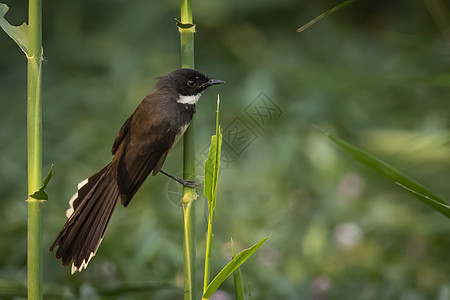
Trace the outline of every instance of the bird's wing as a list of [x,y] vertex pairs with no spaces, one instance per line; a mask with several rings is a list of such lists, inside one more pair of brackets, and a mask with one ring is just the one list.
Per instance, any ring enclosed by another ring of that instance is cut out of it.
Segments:
[[111,151],[112,155],[115,155],[120,145],[128,133],[131,116],[125,121],[125,122],[119,131],[114,141]]
[[167,156],[169,151],[166,152],[162,155],[153,169],[153,176],[155,175],[161,170]]
[[[152,170],[158,172],[162,165],[168,152],[172,146],[178,129],[170,123],[170,119],[161,117],[153,120],[140,120],[134,116],[130,123],[130,128],[127,135],[124,139],[121,151],[118,161],[117,178],[121,201],[124,206],[128,205],[132,198],[141,186]],[[133,132],[133,128],[137,128],[133,122],[145,124],[139,124],[140,132]]]

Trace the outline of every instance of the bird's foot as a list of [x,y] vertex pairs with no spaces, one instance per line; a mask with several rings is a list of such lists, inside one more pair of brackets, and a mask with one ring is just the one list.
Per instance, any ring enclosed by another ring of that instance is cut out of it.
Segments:
[[165,175],[181,184],[184,186],[193,188],[197,187],[197,185],[194,180],[188,180],[180,179],[166,172],[161,169],[160,172]]
[[178,182],[182,184],[184,186],[194,188],[198,186],[194,180],[182,180],[180,178]]

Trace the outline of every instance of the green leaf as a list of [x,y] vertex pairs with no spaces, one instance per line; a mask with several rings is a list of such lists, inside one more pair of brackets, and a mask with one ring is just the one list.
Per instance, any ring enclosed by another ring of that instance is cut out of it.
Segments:
[[205,163],[205,167],[204,190],[205,196],[208,200],[210,209],[213,213],[215,207],[216,199],[218,178],[220,165],[220,161],[222,140],[221,126],[219,124],[219,96],[218,98],[217,105],[216,128],[216,134],[211,137],[211,146],[210,146],[208,158]]
[[48,195],[45,191],[49,182],[52,177],[52,174],[53,164],[52,164],[49,171],[47,175],[44,179],[43,182],[43,186],[37,191],[31,195],[29,196],[37,200],[48,200]]
[[323,18],[335,12],[356,1],[357,0],[347,0],[333,8],[321,14],[306,24],[302,26],[295,31],[300,32],[301,32],[305,30],[309,27],[317,22]]
[[[243,283],[242,274],[240,268],[237,268],[233,273],[234,284],[235,288],[235,292],[236,300],[245,300],[244,293]],[[232,257],[233,259],[236,255],[234,247],[233,239],[231,237],[231,245]]]
[[29,44],[28,35],[28,26],[25,22],[19,26],[12,26],[4,17],[10,8],[6,4],[0,3],[0,25],[7,34],[14,40],[24,53],[28,56],[28,48]]
[[191,29],[195,30],[195,24],[187,23],[183,23],[177,19],[175,19],[177,27],[181,29]]
[[260,248],[269,237],[265,237],[256,244],[249,248],[242,251],[235,256],[217,275],[211,282],[208,286],[205,292],[202,297],[202,299],[209,299],[212,295],[219,287],[225,280],[231,274],[243,263]]
[[[439,202],[431,198],[416,191],[405,186],[400,183],[396,182],[396,184],[403,188],[415,196],[415,197],[424,202],[432,202],[439,206],[443,206],[447,208],[448,209],[450,209],[450,206]],[[446,214],[445,212],[442,213]]]
[[373,169],[413,194],[414,196],[448,217],[450,217],[450,207],[447,202],[440,198],[418,182],[371,154],[348,143],[339,138],[327,133],[318,127],[326,136],[351,155],[356,160]]
[[221,147],[222,140],[221,129],[219,123],[219,107],[220,101],[218,94],[216,117],[216,135],[211,136],[211,144],[207,161],[205,163],[205,169],[204,192],[205,196],[208,200],[208,224],[206,238],[205,266],[203,292],[204,290],[205,292],[209,282],[211,259],[211,250],[213,239],[213,234],[212,232],[217,190],[218,177],[220,165]]

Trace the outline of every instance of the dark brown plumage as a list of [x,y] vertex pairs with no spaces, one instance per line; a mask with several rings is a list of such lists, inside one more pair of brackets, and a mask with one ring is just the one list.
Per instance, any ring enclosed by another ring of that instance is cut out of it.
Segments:
[[70,208],[66,214],[68,219],[50,249],[52,252],[57,245],[56,257],[62,259],[62,264],[67,265],[72,261],[72,273],[83,270],[95,254],[104,236],[106,229],[119,198],[122,204],[126,207],[151,172],[155,175],[160,172],[169,151],[173,146],[179,136],[183,134],[190,122],[195,111],[195,104],[200,96],[201,92],[211,85],[223,83],[223,81],[211,79],[192,69],[179,69],[165,76],[159,78],[154,91],[141,102],[134,112],[126,121],[117,135],[112,147],[113,160],[100,171],[79,184],[77,192],[70,201]]

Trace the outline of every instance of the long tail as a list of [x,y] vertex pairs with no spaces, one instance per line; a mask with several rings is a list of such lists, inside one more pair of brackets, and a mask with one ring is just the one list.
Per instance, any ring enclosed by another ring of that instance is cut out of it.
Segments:
[[90,260],[95,254],[104,236],[106,229],[119,198],[119,192],[116,177],[116,171],[112,162],[99,172],[88,178],[78,184],[78,190],[69,201],[70,207],[66,213],[68,219],[52,246],[50,248],[51,252],[57,245],[56,257],[62,259],[62,265],[68,265],[72,260],[72,274],[76,271],[81,271],[86,268]]

